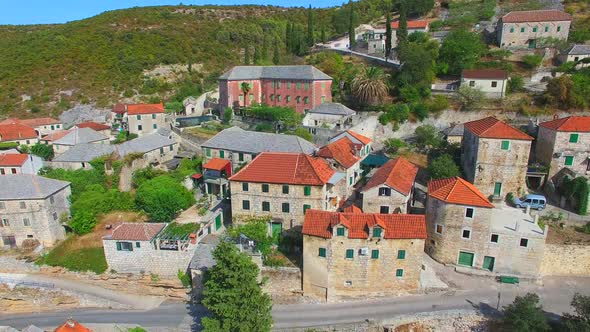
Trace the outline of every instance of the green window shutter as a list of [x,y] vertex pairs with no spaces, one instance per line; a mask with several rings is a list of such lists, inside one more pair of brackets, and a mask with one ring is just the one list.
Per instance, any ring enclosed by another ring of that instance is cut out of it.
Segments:
[[141,247],[140,242],[138,242],[134,243],[136,244],[136,248],[140,248]]
[[398,250],[397,258],[400,259],[405,259],[406,251],[404,250]]
[[532,31],[535,32],[537,32],[537,27],[535,27],[537,26],[533,27]]
[[310,196],[311,194],[311,187],[309,186],[305,186],[304,189],[304,195],[306,196]]
[[153,129],[157,129],[157,124],[153,124]]
[[301,89],[301,83],[299,82],[297,82],[296,87],[297,89]]
[[289,80],[287,83],[287,89],[290,89],[291,87],[291,83]]
[[403,269],[396,269],[396,277],[403,277]]
[[374,259],[378,259],[379,257],[379,250],[372,250],[371,254],[371,258]]
[[141,115],[137,115],[136,118],[137,120],[141,120]]
[[525,32],[525,28],[523,27],[521,27],[520,32],[523,33]]
[[557,26],[557,32],[560,32],[561,30],[561,26]]
[[288,213],[290,212],[290,208],[289,203],[282,203],[282,212],[284,213]]
[[549,26],[545,26],[545,32],[548,32],[549,30]]
[[250,202],[248,200],[244,200],[242,201],[243,209],[244,210],[250,210]]
[[239,96],[239,101],[243,101],[244,100],[244,96],[242,95]]
[[121,251],[122,249],[121,243],[120,242],[116,242],[116,247],[118,251]]
[[211,157],[211,152],[210,148],[206,148],[205,150],[206,154],[207,157]]
[[326,87],[326,82],[322,82],[322,89],[325,89]]
[[262,192],[266,192],[265,193],[269,192],[269,185],[267,184],[262,184]]
[[215,219],[216,230],[219,230],[220,229],[222,225],[222,221],[221,214],[219,214]]
[[354,250],[352,249],[347,249],[346,252],[346,256],[344,256],[348,259],[352,259],[354,256]]
[[[271,83],[271,87],[274,88],[275,87],[275,83],[273,80]],[[271,96],[271,98],[272,98],[272,97]]]
[[307,204],[304,204],[303,207],[303,213],[305,214],[306,211],[311,208],[311,206]]
[[249,190],[249,184],[247,183],[242,183],[242,190],[246,192]]
[[381,235],[382,229],[378,227],[375,227],[373,230],[373,237],[381,237]]
[[243,153],[239,153],[238,156],[240,158],[238,158],[240,162],[243,161],[244,161],[244,155]]
[[353,183],[353,177],[350,177],[349,180],[349,185],[352,185]]
[[277,88],[281,88],[281,81],[278,81],[277,84]]
[[310,86],[310,83],[305,83],[305,90],[309,90]]
[[343,236],[345,235],[345,231],[344,227],[338,227],[337,230],[337,236]]
[[326,257],[326,248],[319,248],[319,257]]
[[577,143],[579,138],[579,134],[575,133],[571,134],[570,135],[569,142],[572,143]]
[[156,119],[156,114],[152,114],[152,119]]
[[565,166],[571,166],[573,165],[574,157],[572,156],[566,156],[565,159]]
[[510,141],[506,140],[503,140],[501,143],[501,149],[504,150],[509,150],[510,148]]
[[225,154],[223,150],[220,150],[219,153],[220,158],[224,158],[225,156]]
[[510,29],[510,33],[514,33],[514,27],[511,27]]

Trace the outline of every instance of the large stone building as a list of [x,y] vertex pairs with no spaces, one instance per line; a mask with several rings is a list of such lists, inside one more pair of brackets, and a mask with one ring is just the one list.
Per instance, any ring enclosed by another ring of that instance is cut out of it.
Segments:
[[43,159],[35,155],[30,154],[8,153],[0,154],[0,175],[28,174],[32,175],[36,175],[41,168],[42,168],[44,164]]
[[508,80],[508,74],[505,70],[491,69],[466,69],[462,71],[461,78],[461,85],[470,87],[481,91],[489,98],[505,98]]
[[303,229],[303,290],[306,295],[329,301],[350,297],[369,297],[395,295],[415,290],[420,287],[420,276],[426,232],[424,215],[344,213],[311,210],[306,214]]
[[15,143],[19,145],[35,145],[38,141],[38,135],[36,131],[31,127],[27,126],[17,123],[11,123],[7,124],[0,124],[0,142],[6,143],[11,142]]
[[553,38],[561,40],[567,40],[572,19],[570,14],[557,10],[532,10],[530,11],[512,11],[501,17],[497,26],[497,38],[499,46],[506,48],[536,48],[539,41],[548,38]]
[[220,132],[210,139],[201,144],[202,154],[206,161],[214,158],[218,158],[230,160],[234,169],[242,166],[254,159],[259,153],[267,152],[302,153],[310,155],[317,149],[315,145],[298,136],[258,132],[244,130],[235,126]]
[[428,185],[428,193],[426,215],[428,234],[428,240],[426,244],[426,252],[437,261],[446,264],[450,264],[493,272],[504,275],[520,275],[538,277],[545,247],[546,229],[539,227],[537,219],[519,209],[508,207],[495,208],[487,198],[475,186],[459,177],[431,181]]
[[462,145],[462,162],[465,178],[476,186],[487,196],[501,197],[511,192],[518,195],[526,190],[526,175],[531,145],[533,138],[517,129],[493,117],[489,117],[482,119],[465,123]]
[[126,114],[129,133],[136,134],[139,136],[154,133],[160,129],[165,129],[165,112],[163,104],[134,104],[126,105]]
[[53,149],[56,155],[62,154],[67,151],[71,148],[77,145],[82,144],[109,144],[109,137],[106,136],[89,128],[80,128],[75,127],[62,134],[62,132],[58,133],[55,135],[48,135],[48,137],[55,137],[57,134],[62,136],[51,141],[46,141],[50,144],[53,145]]
[[[256,103],[274,106],[286,106],[294,108],[297,112],[302,114],[323,103],[332,101],[331,87],[332,83],[332,78],[314,67],[307,65],[298,65],[296,66],[236,66],[219,77],[219,105],[223,108],[231,107],[235,108],[244,107]],[[243,82],[249,85],[249,90],[244,100]]]
[[339,130],[346,129],[352,124],[352,118],[356,113],[355,111],[339,103],[324,103],[310,110],[305,116],[302,121],[303,125],[307,127],[318,128],[316,127]]
[[18,174],[7,176],[0,176],[0,226],[0,235],[2,239],[2,244],[7,247],[21,246],[24,240],[38,241],[46,246],[51,246],[57,241],[65,238],[65,231],[59,218],[69,214],[69,197],[71,193],[69,182],[50,179],[34,175]]
[[382,214],[397,213],[407,213],[409,206],[409,202],[412,197],[415,179],[419,168],[403,157],[399,157],[395,159],[390,160],[378,169],[361,190],[362,196],[362,208],[365,213],[378,213]]
[[579,176],[587,176],[590,171],[590,163],[588,159],[590,156],[590,117],[586,116],[571,116],[563,118],[559,118],[539,124],[538,132],[535,147],[535,160],[549,167],[549,178],[553,177],[557,173],[564,168],[568,168]]
[[268,216],[272,217],[272,231],[276,232],[302,225],[305,213],[308,209],[335,210],[339,207],[341,198],[338,194],[342,192],[341,186],[345,186],[344,174],[334,171],[324,159],[311,157],[305,154],[281,153],[265,153],[260,154],[251,162],[230,178],[231,203],[233,220],[254,216],[261,217]]

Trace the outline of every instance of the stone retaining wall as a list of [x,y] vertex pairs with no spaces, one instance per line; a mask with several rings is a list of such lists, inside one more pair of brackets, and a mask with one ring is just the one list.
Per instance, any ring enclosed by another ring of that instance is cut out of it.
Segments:
[[277,267],[275,268],[264,266],[261,269],[262,278],[267,278],[267,282],[264,286],[264,291],[275,296],[282,296],[280,295],[289,296],[296,292],[301,292],[301,270],[296,267]]
[[560,245],[546,244],[545,251],[541,267],[541,275],[546,276],[590,276],[590,246],[582,245]]

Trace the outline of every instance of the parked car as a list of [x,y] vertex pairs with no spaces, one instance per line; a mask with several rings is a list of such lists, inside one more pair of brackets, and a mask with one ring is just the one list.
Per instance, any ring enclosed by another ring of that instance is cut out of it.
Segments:
[[529,205],[531,209],[541,210],[545,208],[547,199],[542,195],[533,194],[529,194],[525,196],[519,199],[520,198],[515,198],[514,201],[515,206],[519,208],[525,208]]

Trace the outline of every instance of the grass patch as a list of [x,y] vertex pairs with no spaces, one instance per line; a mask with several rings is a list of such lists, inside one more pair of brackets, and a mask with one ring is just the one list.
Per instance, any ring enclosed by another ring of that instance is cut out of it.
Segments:
[[72,250],[71,248],[72,244],[77,240],[78,236],[72,236],[49,252],[45,257],[40,257],[37,263],[52,266],[60,266],[72,271],[91,271],[100,274],[107,270],[107,263],[105,257],[104,252],[102,247],[97,247],[76,249]]

